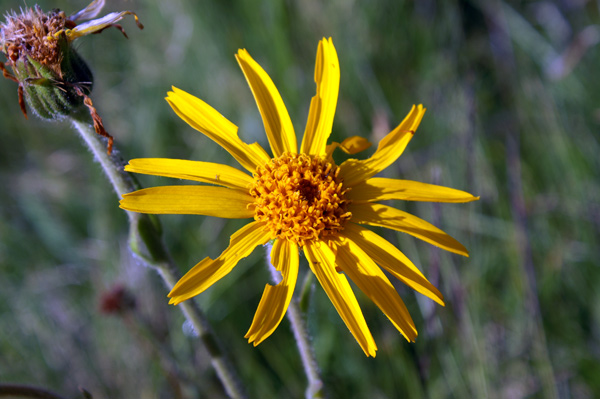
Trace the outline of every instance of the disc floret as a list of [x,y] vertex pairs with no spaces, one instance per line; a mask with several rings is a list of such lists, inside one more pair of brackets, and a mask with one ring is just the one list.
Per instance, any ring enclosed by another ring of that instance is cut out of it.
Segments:
[[349,202],[344,195],[350,190],[344,187],[339,175],[339,168],[334,164],[323,159],[303,154],[285,153],[279,157],[272,159],[262,167],[258,167],[254,175],[254,184],[249,191],[254,198],[255,220],[265,222],[274,240],[278,238],[290,241],[302,247],[306,242],[337,234],[351,217],[351,213],[347,211]]

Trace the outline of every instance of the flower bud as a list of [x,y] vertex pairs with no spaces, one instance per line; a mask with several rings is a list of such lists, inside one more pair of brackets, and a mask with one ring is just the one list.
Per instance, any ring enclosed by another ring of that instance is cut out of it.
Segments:
[[[116,27],[126,36],[124,30],[115,23],[127,15],[133,15],[139,27],[143,28],[136,15],[130,11],[114,12],[102,17],[78,25],[76,20],[96,18],[104,5],[105,0],[94,0],[90,5],[69,17],[63,12],[56,9],[46,13],[37,6],[23,10],[18,14],[14,12],[6,14],[6,22],[0,24],[0,49],[7,59],[5,63],[0,62],[0,67],[4,76],[18,83],[19,104],[23,113],[27,118],[26,102],[36,114],[45,119],[59,119],[84,106],[88,108],[93,119],[95,129],[97,133],[109,139],[108,152],[110,153],[112,145],[112,137],[105,131],[101,120],[88,96],[92,90],[93,78],[91,71],[82,58],[77,53],[71,43],[76,39],[92,33],[97,33],[109,27]],[[6,67],[11,67],[12,74]]]
[[89,93],[92,85],[92,75],[90,69],[70,45],[64,31],[67,21],[66,14],[56,10],[46,13],[42,12],[38,6],[18,14],[8,14],[6,23],[2,25],[2,48],[8,59],[7,65],[11,66],[12,70],[29,106],[36,114],[45,119],[57,119],[68,114],[83,105],[83,99],[79,92]]

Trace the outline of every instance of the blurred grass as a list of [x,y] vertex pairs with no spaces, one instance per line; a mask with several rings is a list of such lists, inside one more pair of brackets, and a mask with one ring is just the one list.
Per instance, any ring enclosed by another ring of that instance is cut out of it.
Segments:
[[[443,292],[448,306],[441,308],[398,284],[398,290],[411,311],[420,334],[416,344],[408,344],[372,303],[358,296],[379,348],[376,359],[366,359],[319,286],[315,287],[309,317],[318,359],[332,397],[520,398],[527,397],[590,398],[600,397],[600,299],[597,245],[600,241],[599,121],[598,47],[591,45],[577,63],[572,55],[585,28],[598,29],[598,3],[582,1],[480,1],[266,2],[234,1],[210,2],[110,1],[106,11],[129,9],[136,11],[147,28],[140,32],[130,20],[123,23],[131,39],[126,40],[114,29],[79,40],[76,45],[95,73],[93,100],[124,158],[165,157],[234,163],[226,152],[178,119],[163,99],[172,84],[204,99],[237,125],[244,141],[266,143],[259,114],[233,54],[245,47],[272,77],[287,105],[298,135],[302,134],[310,100],[314,92],[313,73],[317,41],[332,35],[340,60],[342,76],[333,139],[362,134],[376,141],[403,119],[413,103],[422,103],[429,109],[418,132],[401,159],[387,172],[389,176],[435,183],[466,190],[482,197],[478,203],[441,205],[404,203],[393,204],[434,222],[461,241],[472,253],[469,259],[451,255],[402,234],[380,231],[408,255]],[[166,292],[154,274],[138,266],[126,251],[127,222],[103,176],[68,125],[21,117],[14,82],[0,80],[0,216],[0,381],[39,384],[75,398],[81,385],[99,397],[223,397],[222,391],[205,357],[191,350],[198,343],[181,332],[182,316],[165,299]],[[253,397],[303,397],[305,380],[286,319],[273,336],[255,349],[243,339],[268,278],[260,249],[198,299],[228,348]],[[168,245],[183,272],[205,256],[217,256],[241,222],[189,216],[161,216]],[[147,342],[119,319],[99,313],[99,297],[117,283],[124,283],[136,296],[139,311],[190,378],[179,388]],[[44,10],[56,7],[70,13],[87,5],[79,1],[39,1]],[[143,185],[178,184],[168,179],[143,176]],[[2,0],[2,10],[17,9],[24,4]]]

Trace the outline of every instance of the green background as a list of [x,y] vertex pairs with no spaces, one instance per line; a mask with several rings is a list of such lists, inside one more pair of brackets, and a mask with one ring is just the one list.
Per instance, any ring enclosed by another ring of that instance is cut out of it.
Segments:
[[[235,164],[226,152],[178,118],[163,99],[172,84],[206,101],[238,126],[243,140],[267,145],[260,116],[233,54],[245,47],[272,77],[301,136],[315,88],[313,78],[317,42],[331,35],[340,59],[341,85],[332,138],[337,141],[356,134],[376,142],[400,122],[416,102],[428,108],[425,118],[405,153],[384,175],[454,187],[482,197],[471,204],[392,203],[441,227],[470,249],[470,259],[450,254],[403,234],[378,229],[412,259],[445,296],[447,307],[441,307],[397,283],[420,333],[415,345],[407,343],[375,305],[356,292],[379,349],[376,358],[366,358],[318,284],[312,294],[307,321],[330,398],[589,398],[600,397],[600,256],[599,101],[599,3],[590,1],[301,1],[110,1],[104,11],[134,10],[146,27],[140,32],[129,17],[121,21],[129,40],[113,29],[76,40],[74,45],[96,75],[92,99],[123,158],[165,157]],[[2,78],[0,88],[0,382],[38,384],[75,399],[81,386],[98,398],[224,398],[223,391],[198,340],[184,333],[182,313],[167,304],[167,291],[156,274],[135,261],[127,248],[127,221],[107,180],[69,124],[22,117],[17,101],[17,84]],[[257,349],[243,339],[268,278],[261,247],[198,299],[230,355],[251,397],[303,397],[306,381],[287,320]],[[206,256],[215,257],[227,246],[230,234],[246,222],[198,216],[162,216],[165,239],[182,273]],[[119,284],[126,287],[136,299],[136,311],[123,318],[99,312],[100,297]],[[69,14],[86,6],[85,2],[43,0],[42,9],[60,8]],[[142,176],[143,186],[180,184],[172,179]],[[22,7],[22,2],[1,0],[1,12]]]

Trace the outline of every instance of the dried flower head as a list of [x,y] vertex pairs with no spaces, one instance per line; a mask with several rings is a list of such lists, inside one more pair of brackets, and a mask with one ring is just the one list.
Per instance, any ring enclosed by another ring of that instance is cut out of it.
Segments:
[[40,118],[55,120],[67,115],[84,105],[88,108],[93,119],[96,132],[108,139],[108,153],[112,147],[112,137],[105,131],[102,121],[88,96],[92,89],[93,77],[89,68],[72,46],[72,42],[79,37],[99,32],[109,27],[116,27],[126,36],[123,28],[115,23],[127,15],[133,15],[139,27],[143,28],[136,15],[130,11],[114,12],[102,17],[78,25],[78,20],[95,18],[104,6],[106,0],[95,0],[84,9],[68,17],[64,12],[57,9],[45,13],[37,5],[32,8],[21,9],[21,13],[11,12],[6,14],[4,23],[0,24],[0,49],[7,61],[0,63],[3,76],[18,83],[18,97],[22,112],[27,118],[26,102]]

